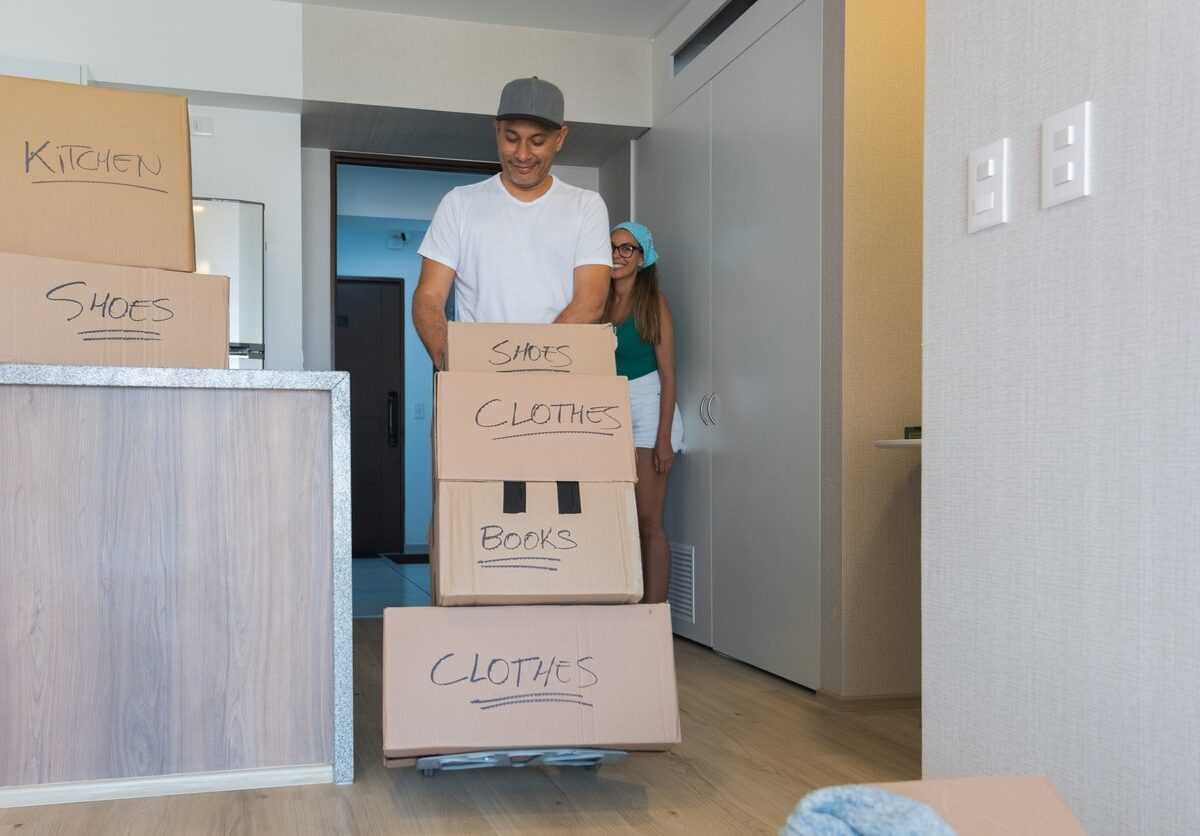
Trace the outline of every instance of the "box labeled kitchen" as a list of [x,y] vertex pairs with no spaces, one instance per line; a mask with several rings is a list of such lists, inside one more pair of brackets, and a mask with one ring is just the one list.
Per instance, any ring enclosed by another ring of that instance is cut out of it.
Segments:
[[448,328],[446,367],[448,371],[496,372],[505,374],[544,371],[556,374],[578,374],[615,375],[615,332],[612,325],[491,323],[466,323],[450,322]]
[[0,307],[0,363],[207,368],[228,367],[229,280],[225,277],[0,253],[0,285],[3,289],[3,303]]
[[680,740],[680,732],[670,618],[668,605],[435,608],[431,607],[393,608],[384,611],[383,708],[383,751],[386,758],[398,758],[492,749],[577,746],[662,751]]
[[76,260],[192,272],[195,268],[189,124],[185,97],[0,76],[0,251]]

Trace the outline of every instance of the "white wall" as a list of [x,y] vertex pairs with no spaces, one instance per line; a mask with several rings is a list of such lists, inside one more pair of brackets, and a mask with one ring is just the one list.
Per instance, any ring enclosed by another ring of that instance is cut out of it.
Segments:
[[556,165],[553,168],[553,175],[566,183],[593,191],[599,191],[600,185],[598,167]]
[[[761,36],[804,0],[762,0],[749,8],[707,48],[693,59],[678,75],[674,74],[672,55],[700,29],[726,4],[727,0],[690,0],[653,40],[650,59],[650,81],[652,88],[652,120],[655,124],[710,80]],[[763,89],[763,97],[777,95],[780,91]]]
[[310,370],[330,370],[332,366],[332,344],[330,272],[332,268],[330,238],[332,226],[330,216],[331,199],[330,152],[325,149],[302,148],[301,152],[302,166],[301,183],[303,214],[303,242],[302,307],[304,368]]
[[266,367],[272,369],[303,369],[302,324],[300,115],[239,109],[191,106],[191,114],[212,117],[214,136],[192,138],[193,194],[204,197],[229,198],[260,202],[265,205],[265,239],[267,244],[265,282],[265,315]]
[[[449,188],[476,182],[480,179],[479,174],[356,165],[343,166],[339,174],[339,214],[350,216],[394,218],[431,218],[441,199]],[[554,165],[553,174],[569,184],[598,191],[599,177],[597,168]]]
[[633,179],[632,152],[632,141],[599,166],[597,189],[604,199],[608,208],[611,223],[615,224],[632,217],[632,203],[631,199]]
[[300,99],[302,95],[301,5],[267,0],[205,0],[199,3],[176,0],[110,0],[101,4],[73,0],[39,0],[35,2],[4,1],[0,15],[0,55],[87,64],[95,80],[103,82]]
[[[1200,421],[1200,200],[1195,173],[1200,167],[1200,5],[1193,0],[1061,0],[1055,3],[1005,0],[928,0],[925,203],[923,597],[924,681],[924,768],[927,776],[1046,772],[1091,834],[1192,834],[1200,820]],[[1038,203],[1039,122],[1086,99],[1094,102],[1094,195],[1044,211]],[[967,152],[1003,135],[1011,138],[1011,221],[1007,226],[966,235]]]
[[564,91],[567,121],[639,126],[650,125],[650,43],[649,39],[503,26],[311,5],[303,6],[304,94],[307,99],[483,114],[494,114],[501,88],[511,78],[536,75],[555,82]]

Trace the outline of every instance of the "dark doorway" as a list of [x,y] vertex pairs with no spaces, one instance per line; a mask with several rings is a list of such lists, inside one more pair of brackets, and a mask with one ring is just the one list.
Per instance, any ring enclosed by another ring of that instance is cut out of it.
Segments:
[[404,407],[404,280],[372,280],[339,276],[336,283],[335,332],[335,368],[351,374],[351,452],[352,550],[355,555],[404,552],[404,460],[403,433]]

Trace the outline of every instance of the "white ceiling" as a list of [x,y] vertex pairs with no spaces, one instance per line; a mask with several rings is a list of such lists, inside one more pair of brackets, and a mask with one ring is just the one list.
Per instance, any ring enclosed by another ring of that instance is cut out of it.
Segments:
[[[688,0],[320,0],[314,4],[465,21],[526,27],[650,38],[657,35]],[[311,2],[311,0],[293,0],[293,2]]]

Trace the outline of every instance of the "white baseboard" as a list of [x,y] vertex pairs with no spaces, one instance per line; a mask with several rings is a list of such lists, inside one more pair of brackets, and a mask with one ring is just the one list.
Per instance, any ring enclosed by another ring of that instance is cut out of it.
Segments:
[[201,793],[333,783],[333,768],[330,763],[304,766],[263,768],[105,780],[69,782],[11,787],[0,787],[0,808],[6,808]]

